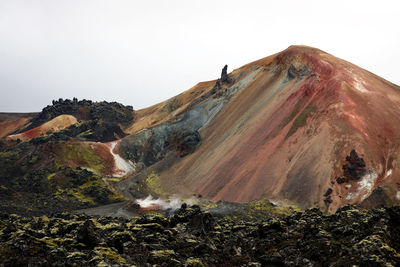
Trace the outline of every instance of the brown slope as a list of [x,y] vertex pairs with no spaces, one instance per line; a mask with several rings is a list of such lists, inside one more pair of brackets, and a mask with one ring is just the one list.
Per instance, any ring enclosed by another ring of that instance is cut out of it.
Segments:
[[[193,154],[177,160],[171,167],[164,170],[161,174],[166,189],[183,193],[198,193],[208,198],[244,202],[265,197],[282,200],[291,200],[304,207],[315,205],[324,206],[324,194],[328,188],[334,189],[330,197],[333,202],[330,206],[331,211],[346,203],[357,203],[363,200],[379,185],[395,183],[399,173],[398,166],[398,148],[400,137],[400,88],[360,68],[317,49],[303,46],[293,46],[280,53],[249,64],[235,71],[239,78],[236,83],[250,79],[244,89],[234,96],[207,127],[201,130],[202,144]],[[341,166],[345,163],[345,158],[353,148],[364,158],[369,174],[359,179],[343,184],[336,184],[335,177],[343,175]]]
[[13,132],[15,132],[21,129],[28,124],[29,120],[37,114],[38,113],[0,113],[0,138],[2,138]]
[[39,126],[24,132],[18,134],[10,135],[5,138],[9,141],[16,140],[24,141],[29,140],[36,137],[48,135],[50,133],[56,132],[60,130],[64,129],[78,122],[77,121],[77,120],[74,116],[70,115],[64,114],[56,117],[51,120],[46,122]]

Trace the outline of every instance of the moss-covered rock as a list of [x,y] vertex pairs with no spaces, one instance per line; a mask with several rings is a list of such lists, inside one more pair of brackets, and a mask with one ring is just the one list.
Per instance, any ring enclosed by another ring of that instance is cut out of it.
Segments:
[[185,262],[184,266],[187,267],[202,267],[204,266],[201,260],[197,258],[188,258]]
[[0,261],[6,266],[46,265],[105,266],[113,265],[124,266],[152,264],[166,266],[344,266],[352,265],[361,266],[396,266],[400,265],[399,243],[400,207],[382,208],[371,210],[365,210],[352,206],[346,206],[333,215],[323,214],[317,209],[311,209],[300,212],[295,212],[288,216],[270,216],[232,220],[232,216],[215,216],[210,213],[204,212],[197,206],[183,206],[169,217],[151,216],[143,216],[130,219],[103,217],[92,217],[84,215],[61,213],[52,216],[32,217],[24,217],[0,213]]
[[126,264],[126,260],[119,254],[115,248],[105,247],[96,247],[95,249],[94,247],[94,252],[99,258],[100,262],[104,262],[103,261],[107,263],[116,264],[119,266],[123,266]]

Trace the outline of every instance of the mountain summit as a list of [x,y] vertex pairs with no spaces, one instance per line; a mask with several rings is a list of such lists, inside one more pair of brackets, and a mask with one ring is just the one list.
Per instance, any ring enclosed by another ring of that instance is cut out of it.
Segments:
[[[218,80],[199,83],[189,90],[166,101],[145,109],[137,110],[115,103],[68,100],[55,101],[38,114],[0,114],[0,136],[3,142],[0,163],[8,171],[10,161],[15,160],[24,166],[23,170],[11,171],[20,178],[17,186],[10,175],[3,174],[1,191],[19,192],[28,190],[23,184],[35,169],[35,195],[46,189],[64,201],[61,188],[79,203],[86,200],[89,205],[105,204],[123,198],[134,199],[148,195],[167,196],[175,194],[201,196],[206,199],[245,202],[264,198],[294,203],[304,208],[315,206],[331,212],[346,204],[359,204],[370,207],[382,204],[399,203],[400,198],[398,153],[400,142],[400,87],[354,65],[315,48],[304,46],[292,46],[281,52],[248,64],[229,73],[225,65]],[[65,188],[66,182],[81,175],[86,178],[86,190]],[[102,189],[98,192],[86,172],[93,172]]]
[[[292,46],[282,52],[246,65],[230,73],[231,83],[221,85],[220,81],[199,84],[188,92],[176,97],[184,103],[187,95],[204,95],[212,93],[205,103],[220,100],[222,106],[217,114],[209,112],[209,120],[199,130],[202,142],[196,150],[185,157],[177,157],[171,154],[164,164],[159,164],[153,169],[160,175],[163,187],[169,192],[194,193],[210,199],[244,202],[262,198],[292,201],[303,207],[318,206],[329,207],[330,212],[345,204],[363,202],[367,205],[375,205],[384,201],[398,201],[398,147],[400,143],[400,88],[352,64],[317,49],[304,46]],[[349,174],[356,168],[360,168],[356,175]],[[182,108],[182,112],[187,112],[188,108]],[[197,101],[192,99],[189,106]]]

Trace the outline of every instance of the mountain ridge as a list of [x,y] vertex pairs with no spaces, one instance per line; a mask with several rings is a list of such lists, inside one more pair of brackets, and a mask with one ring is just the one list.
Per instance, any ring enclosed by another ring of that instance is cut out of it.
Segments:
[[[330,79],[328,85],[331,86],[330,91],[328,89],[327,93],[333,94],[333,95],[338,92],[337,89],[341,89],[349,91],[352,87],[352,89],[356,89],[358,93],[359,92],[359,88],[355,88],[359,83],[356,81],[351,79],[351,75],[345,72],[346,73],[339,73],[340,75],[345,77],[340,77],[339,82],[334,76],[334,79]],[[279,62],[288,62],[290,63],[286,63],[287,74],[284,75],[286,75],[286,79],[287,75],[291,75],[289,71],[290,65],[289,67],[291,61],[286,59],[289,58],[290,60],[292,56],[293,58],[293,54],[290,50],[296,50],[303,49],[303,47],[299,48],[300,47],[291,47],[293,48],[289,48],[289,51],[279,53],[274,56],[269,57],[265,58],[260,61],[255,61],[258,63],[264,63],[260,66],[265,67],[266,60],[269,63],[271,63],[271,59],[277,60]],[[315,82],[307,85],[311,87],[304,87],[299,90],[299,95],[293,94],[290,96],[293,98],[300,96],[303,98],[305,97],[309,97],[312,92],[312,86],[316,86],[316,83],[318,83],[318,79],[317,81],[313,81]],[[322,74],[329,75],[331,75],[331,68],[324,62],[319,62],[315,63],[314,61],[311,61],[313,65],[311,66],[317,70],[321,70],[322,68]],[[237,113],[243,114],[244,110],[243,108],[239,107],[234,107],[233,109],[225,112],[224,115],[220,115],[221,113],[217,116],[221,116],[225,122],[225,118],[229,118],[229,114],[230,114],[237,108],[242,109]],[[204,193],[202,194],[209,192],[214,189],[218,187],[216,184],[210,184],[210,185],[207,189],[207,187],[203,185],[204,190],[202,190],[200,186],[200,192],[198,193]],[[346,105],[350,103],[351,105],[351,101],[345,94],[337,96],[342,98],[341,101],[347,101]],[[220,121],[222,123],[217,126],[221,128],[221,132],[228,132],[230,133],[234,131],[226,131],[226,128],[223,128],[224,122]],[[304,54],[300,51],[295,51],[294,56],[295,58],[299,58],[299,55],[304,57]],[[352,121],[346,123],[351,124],[352,128],[357,128],[357,121],[352,120]],[[254,105],[254,101],[259,96],[255,95],[252,95],[254,96],[249,96],[252,97],[249,102]],[[186,169],[190,168],[192,164],[190,162],[184,167],[180,167],[180,169]],[[343,152],[341,158],[344,159],[346,155],[346,153],[348,154],[352,148],[349,148],[347,152]],[[203,143],[203,145],[199,148],[201,151],[202,147],[203,147],[205,151],[210,151],[212,147],[205,148]],[[168,170],[166,175],[169,177],[173,177],[177,175],[174,173],[168,173]],[[296,106],[297,105],[293,103],[293,100],[290,104],[290,98],[287,99],[289,100],[286,104],[286,105],[291,104],[292,106]],[[344,78],[348,78],[350,84],[354,86],[349,87],[349,84],[346,84],[346,81]],[[251,138],[249,141],[250,147],[252,142],[257,139]],[[320,191],[320,195],[324,195],[322,194],[325,193],[325,189],[321,189]],[[378,79],[377,83],[386,82],[382,79]],[[344,165],[341,163],[337,163],[338,166],[335,168],[340,169],[340,165]],[[391,85],[391,89],[395,89],[398,90],[398,87],[393,87],[395,86]],[[305,58],[310,57],[310,53],[306,54],[305,53]],[[343,84],[340,84],[345,80],[344,86],[343,88],[339,87]],[[244,69],[245,68],[249,68],[253,65],[245,65]],[[209,134],[213,136],[212,138],[215,138],[215,133],[211,133]],[[202,177],[206,177],[207,175],[208,174],[204,173],[203,172]],[[282,69],[286,69],[284,68],[283,68],[281,63],[278,66]],[[296,68],[295,70],[292,69],[292,73],[296,74]],[[344,64],[347,62],[343,61],[340,61],[340,64]],[[211,179],[207,181],[214,181],[217,179],[209,178]],[[357,71],[361,72],[363,75],[363,70],[358,70],[357,68]],[[324,110],[324,112],[333,112],[328,110]],[[185,177],[191,176],[190,174],[186,174]],[[328,83],[322,79],[323,77],[321,78],[322,82]],[[231,169],[228,164],[227,170]],[[204,163],[205,162],[201,160],[197,161],[200,162]],[[230,176],[230,178],[225,178],[231,181],[232,181]],[[242,100],[237,101],[243,104]],[[319,49],[318,51],[317,49],[318,53],[322,53]],[[185,179],[185,178],[181,176],[180,179]],[[197,157],[193,155],[192,155],[189,157]],[[309,52],[309,48],[307,48],[307,52]],[[327,55],[330,57],[334,58],[333,56]],[[227,148],[226,153],[230,150],[228,149]],[[218,197],[214,199],[218,201]],[[356,116],[353,114],[349,114],[351,117],[351,115]],[[225,143],[226,138],[223,138]],[[237,189],[232,191],[237,192]],[[275,58],[279,56],[281,56],[277,59]],[[350,91],[353,95],[355,95],[354,93]],[[303,111],[305,107],[306,106],[303,106]],[[257,109],[258,112],[261,109]],[[301,121],[297,121],[300,123],[301,125]],[[269,126],[270,125],[266,125],[265,127]],[[233,199],[228,199],[231,200],[235,200]],[[352,70],[350,70],[350,74]],[[318,88],[321,89],[322,87]],[[249,118],[252,117],[251,115]],[[195,170],[198,171],[199,169]],[[338,91],[341,92],[341,90]],[[187,183],[190,184],[190,182]],[[301,76],[301,71],[300,74]],[[308,204],[309,205],[312,203]]]
[[[399,203],[399,172],[398,153],[396,149],[400,144],[400,108],[400,88],[393,84],[367,71],[318,49],[306,46],[290,46],[286,50],[245,65],[228,73],[224,67],[220,79],[198,83],[188,90],[163,102],[141,110],[115,103],[68,100],[55,101],[38,114],[16,115],[4,114],[3,129],[1,133],[4,153],[19,145],[18,140],[12,140],[10,134],[21,134],[34,126],[39,127],[60,115],[70,114],[80,121],[64,129],[52,128],[31,140],[25,140],[35,146],[49,142],[59,148],[52,159],[58,164],[70,168],[84,167],[98,175],[107,176],[112,185],[126,198],[133,200],[150,194],[167,196],[178,193],[183,196],[200,195],[207,199],[241,202],[247,202],[263,198],[294,203],[304,208],[315,206],[331,212],[346,204],[369,203],[372,207],[383,202],[392,204]],[[357,175],[349,175],[358,164],[365,164]],[[82,153],[87,153],[95,158],[85,158]],[[357,159],[348,162],[348,156]],[[115,115],[119,120],[111,119]]]

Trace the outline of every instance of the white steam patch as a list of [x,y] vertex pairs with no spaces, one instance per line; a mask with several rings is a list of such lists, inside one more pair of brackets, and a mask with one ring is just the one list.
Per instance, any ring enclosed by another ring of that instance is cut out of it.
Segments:
[[116,177],[121,177],[126,175],[135,171],[135,168],[133,163],[124,159],[119,155],[116,153],[114,153],[114,150],[118,142],[119,141],[115,141],[111,143],[110,152],[114,158],[116,169],[117,169],[115,174],[113,175]]
[[346,200],[351,200],[356,198],[359,194],[356,192],[354,193],[348,193],[346,197]]
[[392,173],[392,169],[390,169],[386,172],[385,177],[385,178],[391,175]]
[[[179,209],[184,202],[181,198],[174,197],[170,200],[166,200],[159,198],[154,198],[150,195],[143,199],[138,199],[136,200],[137,204],[139,204],[141,208],[152,208],[152,207],[161,209],[162,210],[174,210]],[[189,205],[193,205],[197,202],[196,201],[195,199],[189,199],[184,201]]]
[[368,172],[370,173],[365,174],[358,183],[358,187],[356,192],[353,193],[349,193],[346,198],[348,200],[354,199],[362,195],[361,200],[363,200],[371,194],[375,181],[378,176],[377,173],[373,172]]
[[374,184],[375,180],[378,176],[374,171],[363,176],[361,180],[358,184],[359,184],[359,188],[358,189],[359,191],[366,190],[369,192],[371,191]]

